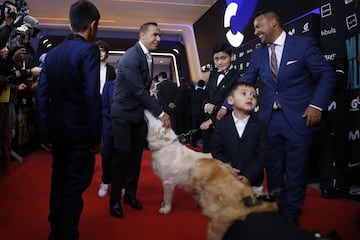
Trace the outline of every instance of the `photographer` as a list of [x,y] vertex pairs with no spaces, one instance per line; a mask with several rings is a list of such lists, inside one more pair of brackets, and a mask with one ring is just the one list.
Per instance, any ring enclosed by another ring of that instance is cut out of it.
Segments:
[[16,15],[17,11],[16,7],[8,2],[7,2],[2,6],[0,6],[0,46],[6,45],[9,39],[11,34],[14,21],[15,20],[12,16]]
[[[13,148],[24,145],[22,149],[26,151],[30,150],[30,139],[34,144],[35,138],[35,132],[30,129],[37,129],[32,126],[35,122],[31,120],[35,114],[35,108],[33,104],[34,92],[37,87],[37,81],[42,69],[37,66],[37,61],[35,61],[35,51],[30,43],[30,38],[36,34],[39,30],[37,28],[38,21],[34,18],[28,15],[24,9],[24,5],[26,8],[26,2],[22,1],[15,1],[15,5],[7,0],[0,8],[2,9],[0,23],[1,28],[0,33],[1,39],[0,44],[2,53],[0,63],[0,71],[1,79],[0,83],[2,99],[1,104],[1,119],[0,165],[0,169],[6,167],[7,163],[10,159],[10,153]],[[13,137],[17,141],[12,141]],[[11,142],[16,145],[11,146]]]

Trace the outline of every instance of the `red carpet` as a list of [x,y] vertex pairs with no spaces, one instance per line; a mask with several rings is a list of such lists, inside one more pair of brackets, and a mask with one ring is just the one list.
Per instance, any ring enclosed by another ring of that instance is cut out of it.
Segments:
[[[81,239],[92,240],[103,239],[146,240],[161,240],[165,239],[178,240],[205,240],[207,220],[202,214],[191,194],[179,188],[175,194],[173,212],[168,215],[160,215],[158,211],[162,198],[162,190],[160,181],[152,172],[149,150],[144,153],[138,196],[145,208],[141,211],[132,210],[128,205],[123,205],[125,215],[123,219],[116,219],[109,216],[108,198],[99,198],[97,194],[101,173],[101,165],[100,156],[97,156],[96,168],[92,184],[84,195],[84,208],[80,223],[80,233]],[[12,163],[12,170],[5,175],[0,176],[0,240],[7,240],[47,239],[49,228],[47,220],[48,208],[49,182],[51,170],[51,157],[49,153],[44,151],[37,151],[26,156],[23,163]],[[311,231],[316,230],[326,233],[332,230],[337,231],[344,240],[353,240],[360,239],[359,221],[360,215],[360,204],[345,199],[327,200],[320,198],[320,194],[316,189],[308,188],[307,198],[300,221],[300,227]]]

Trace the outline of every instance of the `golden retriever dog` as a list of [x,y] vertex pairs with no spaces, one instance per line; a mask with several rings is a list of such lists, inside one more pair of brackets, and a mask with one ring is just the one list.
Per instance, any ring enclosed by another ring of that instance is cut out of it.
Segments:
[[148,146],[152,153],[152,167],[156,175],[161,179],[163,187],[163,201],[159,210],[160,214],[167,214],[171,211],[174,192],[176,186],[184,187],[188,183],[190,171],[194,165],[197,159],[211,157],[211,154],[208,154],[194,151],[179,142],[178,137],[171,128],[164,128],[160,120],[154,117],[150,111],[145,110],[144,114],[148,125],[148,132],[147,134]]
[[210,218],[207,231],[207,240],[221,240],[225,233],[235,220],[244,220],[249,213],[256,212],[274,212],[278,210],[276,202],[264,201],[254,193],[252,187],[244,184],[238,180],[237,175],[231,166],[213,158],[201,158],[194,163],[190,171],[190,177],[186,189],[194,192],[196,198],[201,208],[204,215]]

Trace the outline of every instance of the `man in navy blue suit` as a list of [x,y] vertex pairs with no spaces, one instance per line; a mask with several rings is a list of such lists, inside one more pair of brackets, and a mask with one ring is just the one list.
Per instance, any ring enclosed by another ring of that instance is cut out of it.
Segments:
[[171,127],[170,119],[168,114],[164,112],[156,100],[151,96],[149,91],[152,80],[152,59],[149,51],[156,50],[160,41],[160,30],[156,22],[150,22],[143,24],[140,28],[140,39],[135,45],[127,50],[120,60],[115,84],[113,99],[110,112],[112,119],[114,150],[111,169],[110,212],[111,216],[118,218],[124,217],[120,202],[122,189],[125,188],[124,202],[133,208],[139,210],[143,208],[142,204],[136,197],[141,164],[141,160],[147,131],[147,126],[143,116],[145,108],[147,109],[160,119],[165,127]]
[[100,56],[98,47],[93,43],[96,38],[100,15],[98,9],[89,1],[79,1],[71,5],[70,12],[70,21],[73,34],[69,35],[62,44],[51,50],[46,56],[41,75],[37,96],[40,132],[43,138],[52,144],[52,154],[53,158],[50,199],[50,212],[48,217],[51,229],[49,239],[66,239],[71,240],[79,239],[78,225],[83,206],[82,194],[90,184],[95,166],[95,153],[99,152],[101,147],[101,99],[99,89]]
[[[309,38],[289,35],[284,32],[281,25],[279,15],[273,11],[264,11],[257,14],[254,19],[254,34],[260,38],[262,45],[252,53],[249,66],[241,80],[254,83],[258,78],[262,83],[262,88],[260,92],[260,106],[259,119],[267,124],[271,152],[269,160],[266,165],[266,169],[269,191],[280,189],[284,190],[278,199],[280,210],[289,220],[297,224],[305,198],[305,183],[307,175],[306,171],[308,157],[314,134],[322,125],[322,114],[327,108],[330,98],[334,91],[336,78],[334,70],[325,59],[319,49],[315,40]],[[273,48],[275,53],[271,54]],[[290,190],[294,186],[298,186]]]

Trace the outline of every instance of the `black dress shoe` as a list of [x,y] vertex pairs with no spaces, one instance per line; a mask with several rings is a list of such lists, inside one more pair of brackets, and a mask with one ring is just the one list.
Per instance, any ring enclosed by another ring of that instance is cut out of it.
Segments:
[[140,201],[138,200],[133,196],[126,196],[125,194],[124,201],[125,203],[130,205],[133,209],[139,210],[143,209],[143,207]]
[[325,188],[321,189],[321,197],[326,199],[341,198],[345,197],[346,190],[345,189],[340,187],[335,187],[337,188]]
[[121,218],[123,217],[123,213],[122,208],[119,202],[112,202],[111,200],[110,205],[110,215],[117,218]]

